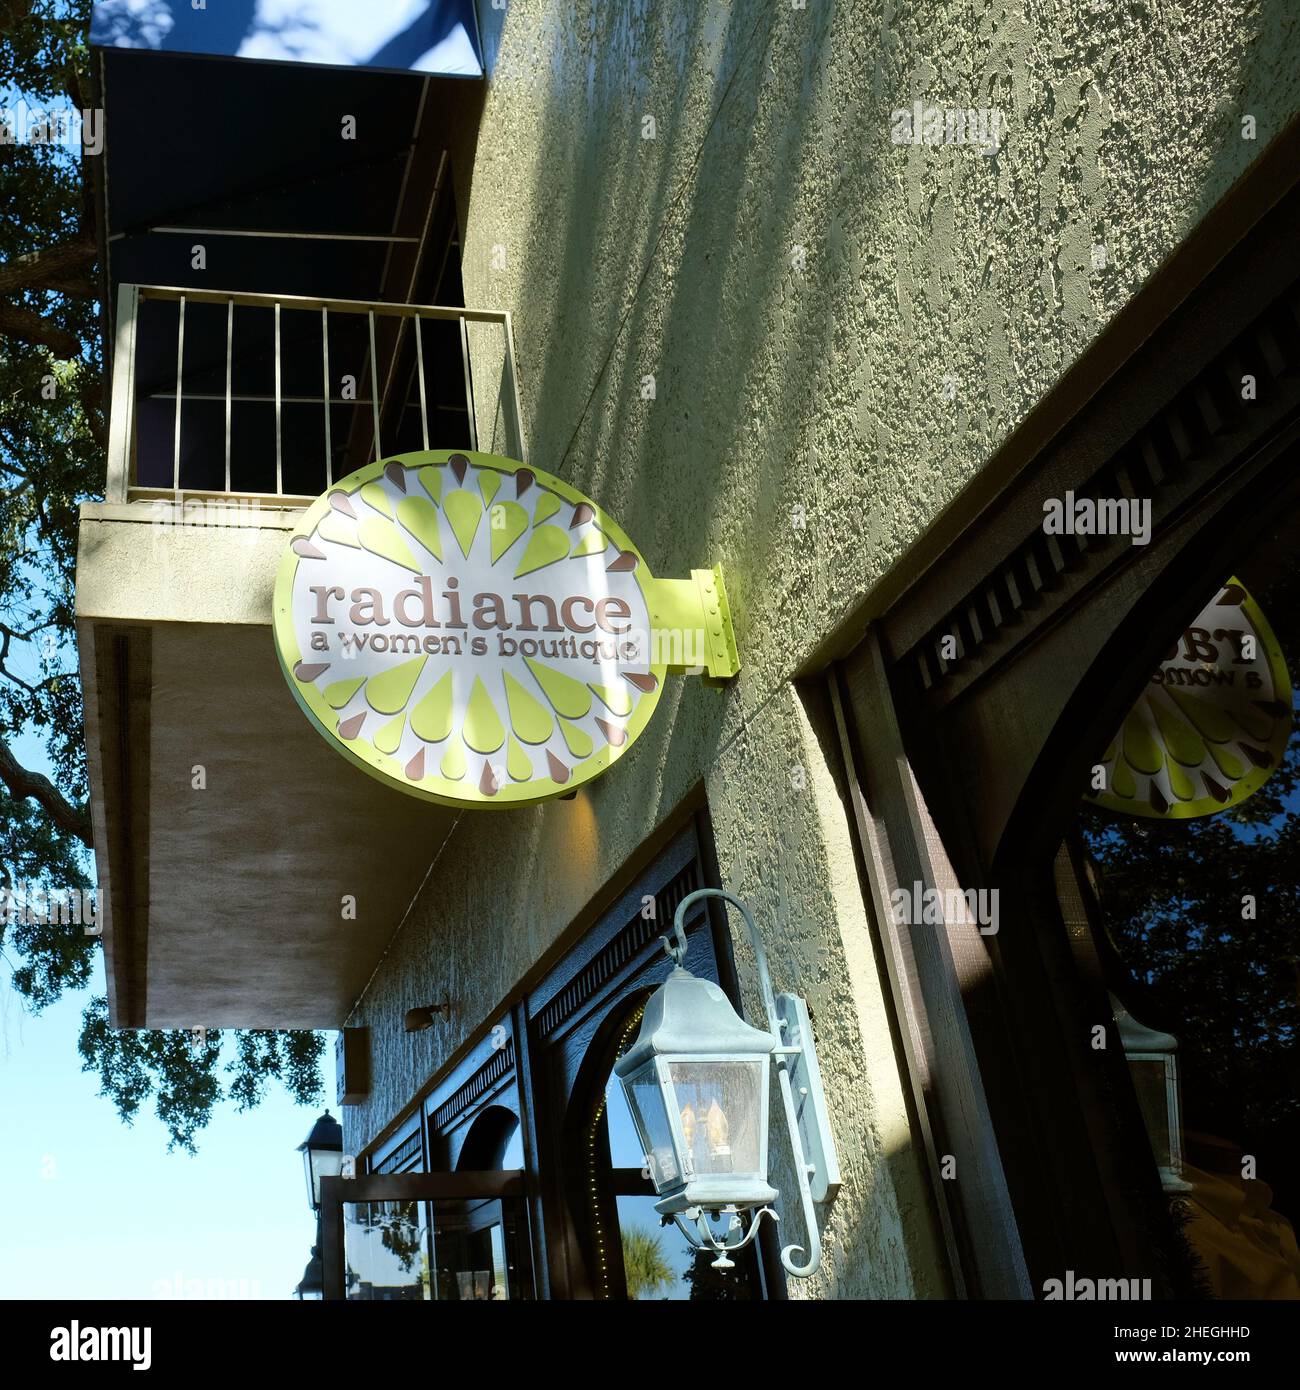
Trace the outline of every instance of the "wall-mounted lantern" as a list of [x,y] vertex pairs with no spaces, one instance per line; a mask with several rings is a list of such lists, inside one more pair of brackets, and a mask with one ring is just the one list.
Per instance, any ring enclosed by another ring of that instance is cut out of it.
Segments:
[[[706,889],[690,893],[677,907],[671,935],[661,939],[676,968],[647,1003],[637,1039],[615,1066],[644,1149],[658,1200],[656,1210],[673,1221],[694,1246],[715,1252],[714,1268],[731,1268],[730,1254],[754,1241],[765,1215],[778,1220],[774,1207],[779,1195],[768,1179],[768,1128],[771,1067],[775,1064],[809,1245],[786,1245],[780,1258],[788,1273],[804,1278],[819,1268],[821,1249],[814,1203],[831,1203],[839,1188],[839,1171],[804,1001],[794,994],[773,995],[764,947],[751,914],[742,902],[724,890]],[[685,970],[685,914],[693,902],[717,896],[740,911],[751,937],[769,1027],[765,1031],[741,1021],[720,987]]]

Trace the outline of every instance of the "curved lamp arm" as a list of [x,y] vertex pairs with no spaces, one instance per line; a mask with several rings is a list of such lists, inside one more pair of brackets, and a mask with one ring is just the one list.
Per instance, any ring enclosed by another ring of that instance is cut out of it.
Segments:
[[671,936],[660,937],[666,950],[678,966],[683,965],[687,947],[684,924],[687,910],[695,902],[710,898],[720,899],[738,910],[747,928],[756,960],[760,985],[769,1031],[779,1040],[773,1056],[776,1063],[788,1133],[795,1161],[795,1169],[808,1241],[806,1264],[795,1263],[795,1253],[805,1253],[805,1247],[793,1244],[786,1246],[781,1253],[782,1266],[792,1275],[805,1278],[819,1267],[821,1255],[821,1242],[808,1175],[809,1167],[800,1135],[789,1071],[789,1056],[801,1054],[802,1048],[785,1046],[783,1021],[778,1016],[765,949],[752,915],[745,903],[726,890],[706,888],[689,893],[676,908]]

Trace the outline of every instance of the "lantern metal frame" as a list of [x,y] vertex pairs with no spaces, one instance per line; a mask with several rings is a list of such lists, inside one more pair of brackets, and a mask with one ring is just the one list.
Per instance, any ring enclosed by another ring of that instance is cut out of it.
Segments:
[[[821,1265],[821,1241],[815,1206],[833,1203],[840,1187],[840,1173],[805,1000],[792,993],[774,994],[763,941],[749,908],[730,892],[718,889],[699,889],[687,895],[677,907],[671,933],[660,938],[676,968],[669,983],[684,973],[687,948],[684,922],[689,908],[702,900],[717,899],[737,909],[745,923],[756,960],[760,987],[772,1048],[740,1055],[722,1050],[656,1053],[653,1060],[661,1094],[667,1096],[666,1064],[674,1061],[715,1062],[758,1060],[775,1064],[806,1234],[806,1245],[790,1244],[781,1249],[781,1264],[792,1277],[810,1277]],[[683,1199],[687,1174],[679,1119],[669,1107],[667,1117],[678,1173],[669,1181],[682,1183],[656,1204],[666,1222],[673,1221],[691,1245],[715,1253],[714,1268],[734,1267],[730,1255],[755,1241],[765,1217],[780,1221],[772,1203],[780,1196],[767,1177],[769,1084],[762,1087],[758,1159],[772,1200],[748,1205],[721,1199],[715,1207],[706,1200],[689,1203]],[[646,1071],[645,1058],[618,1075],[625,1089]],[[641,1128],[639,1104],[628,1098],[637,1126]],[[710,1214],[726,1223],[720,1234],[710,1223]],[[741,1212],[753,1211],[747,1229]]]

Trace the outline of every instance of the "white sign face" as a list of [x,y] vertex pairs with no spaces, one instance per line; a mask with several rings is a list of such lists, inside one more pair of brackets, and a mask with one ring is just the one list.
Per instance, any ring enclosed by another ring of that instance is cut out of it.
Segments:
[[650,601],[656,582],[624,533],[592,503],[556,478],[491,455],[433,452],[407,455],[368,466],[335,485],[310,508],[285,553],[276,587],[275,639],[291,688],[318,728],[356,763],[412,794],[457,805],[511,805],[565,794],[606,769],[641,731],[657,703],[666,667],[655,663]]

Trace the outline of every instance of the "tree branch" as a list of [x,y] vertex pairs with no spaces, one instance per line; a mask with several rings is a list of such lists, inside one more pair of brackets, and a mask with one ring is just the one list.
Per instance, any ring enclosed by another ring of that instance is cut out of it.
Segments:
[[31,798],[35,800],[59,829],[75,837],[88,847],[93,844],[91,822],[88,807],[73,805],[64,797],[47,777],[30,771],[19,764],[7,744],[0,741],[0,778],[13,796],[19,799]]
[[26,342],[47,347],[60,359],[70,359],[81,356],[82,342],[76,334],[61,328],[40,315],[19,305],[0,303],[0,334],[20,339]]
[[88,278],[82,274],[96,260],[97,250],[93,237],[82,237],[59,243],[36,252],[18,256],[0,267],[0,295],[7,295],[19,290],[62,289],[69,281],[78,282]]

